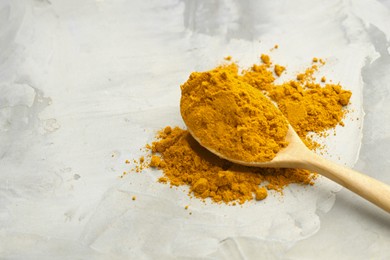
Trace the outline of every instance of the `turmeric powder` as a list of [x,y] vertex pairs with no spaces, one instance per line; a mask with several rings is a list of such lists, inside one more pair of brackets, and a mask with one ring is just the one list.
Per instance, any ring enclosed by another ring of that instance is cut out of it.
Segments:
[[[314,64],[303,72],[298,74],[297,80],[293,80],[277,85],[270,83],[272,77],[268,74],[262,72],[267,66],[262,64],[263,69],[252,69],[244,73],[242,77],[245,82],[258,89],[265,91],[270,98],[277,103],[278,107],[298,134],[309,148],[318,148],[320,145],[309,138],[308,133],[313,132],[321,135],[325,131],[334,127],[339,124],[343,125],[342,119],[347,111],[343,109],[349,102],[352,93],[335,84],[326,84],[323,86],[315,82],[314,73],[320,68]],[[318,62],[318,58],[314,58],[312,62]],[[325,63],[321,58],[319,61],[323,64]],[[263,79],[267,76],[267,80]]]
[[285,139],[288,129],[288,124],[281,112],[258,90],[238,78],[236,65],[231,65],[224,67],[219,67],[208,72],[200,73],[192,73],[188,81],[181,86],[182,93],[181,104],[181,113],[184,121],[203,146],[207,147],[226,157],[249,162],[253,161],[258,162],[273,160],[278,151],[287,145]]
[[153,143],[151,149],[154,156],[161,157],[162,164],[152,166],[163,171],[164,175],[158,180],[162,183],[168,182],[173,186],[188,185],[190,188],[190,194],[202,199],[210,198],[214,202],[234,203],[236,201],[241,204],[249,200],[261,200],[267,198],[267,190],[271,189],[281,192],[286,185],[293,183],[308,185],[312,185],[315,175],[305,170],[291,169],[278,169],[256,168],[241,166],[219,158],[201,146],[193,138],[188,131],[176,127],[172,129],[169,126],[170,131],[161,130],[158,134],[158,140]]
[[274,67],[274,71],[277,76],[280,77],[283,72],[285,71],[285,67],[283,66],[277,65],[277,63]]
[[269,56],[265,54],[262,54],[260,58],[261,58],[262,62],[267,66],[270,66],[271,65],[271,61]]
[[[159,178],[159,182],[169,184],[173,186],[188,185],[190,195],[202,199],[210,198],[214,202],[223,202],[232,205],[241,204],[251,200],[261,200],[266,198],[269,190],[274,190],[282,193],[285,186],[294,183],[305,185],[313,185],[317,175],[306,170],[298,169],[284,169],[254,168],[237,165],[228,161],[221,159],[198,144],[193,138],[188,131],[178,128],[166,127],[158,133],[156,141],[149,147],[151,151],[151,157],[149,166],[162,170],[163,176]],[[246,90],[249,86],[259,92],[250,92],[259,95],[260,91],[264,93],[276,103],[283,114],[298,134],[312,150],[319,146],[309,138],[309,133],[323,134],[325,130],[330,129],[339,124],[343,125],[342,120],[346,112],[345,108],[349,103],[351,92],[342,89],[341,85],[327,84],[323,86],[315,82],[314,74],[325,61],[314,57],[312,66],[302,73],[298,74],[297,79],[286,82],[279,85],[275,84],[275,76],[279,76],[275,69],[277,65],[272,66],[271,58],[266,55],[261,55],[262,64],[254,64],[249,70],[245,70],[240,74],[235,63],[203,73],[193,73],[188,81],[182,85],[183,94],[193,91],[196,82],[213,87],[227,87],[222,82],[227,81],[233,84],[236,90],[243,86]],[[213,94],[219,93],[222,97],[218,97],[221,109],[233,110],[231,100],[225,97],[223,92],[214,91]],[[221,136],[228,130],[222,127],[213,127],[212,130]],[[194,109],[190,105],[193,100],[181,105],[181,110]],[[250,118],[236,119],[237,125],[231,124],[236,127],[242,122]],[[242,99],[237,99],[237,103],[245,102],[245,94]],[[182,111],[186,115],[195,111]],[[227,112],[218,110],[221,114]],[[253,140],[252,145],[258,142]],[[200,109],[204,113],[210,113]],[[201,120],[198,125],[202,126]]]

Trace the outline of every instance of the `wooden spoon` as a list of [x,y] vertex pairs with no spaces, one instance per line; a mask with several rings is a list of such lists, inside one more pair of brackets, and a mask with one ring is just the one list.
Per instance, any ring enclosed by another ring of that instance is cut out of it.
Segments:
[[339,184],[364,198],[386,211],[390,213],[390,187],[386,184],[360,173],[327,160],[308,149],[291,126],[290,124],[286,139],[289,143],[287,147],[278,152],[276,156],[270,162],[249,162],[232,159],[225,156],[212,149],[203,145],[200,139],[196,137],[192,131],[188,129],[191,134],[200,144],[213,153],[222,158],[241,165],[256,167],[287,168],[301,168],[316,172],[334,181]]

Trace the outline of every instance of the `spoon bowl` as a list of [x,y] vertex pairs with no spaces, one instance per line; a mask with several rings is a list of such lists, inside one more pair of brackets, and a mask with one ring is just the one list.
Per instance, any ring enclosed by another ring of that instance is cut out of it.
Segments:
[[230,158],[208,147],[203,145],[201,139],[199,138],[189,129],[188,130],[195,140],[211,152],[222,158],[237,164],[253,167],[284,168],[301,168],[316,172],[332,180],[390,213],[390,186],[363,174],[325,159],[308,149],[294,130],[290,124],[286,137],[286,141],[288,142],[288,146],[279,151],[275,157],[271,161],[265,162],[249,162]]

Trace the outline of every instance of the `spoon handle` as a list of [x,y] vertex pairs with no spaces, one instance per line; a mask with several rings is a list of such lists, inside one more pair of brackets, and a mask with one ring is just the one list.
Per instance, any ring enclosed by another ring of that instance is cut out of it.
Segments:
[[310,151],[307,155],[304,163],[304,167],[320,174],[332,180],[362,197],[386,211],[390,213],[390,186],[384,183],[365,175],[327,160]]

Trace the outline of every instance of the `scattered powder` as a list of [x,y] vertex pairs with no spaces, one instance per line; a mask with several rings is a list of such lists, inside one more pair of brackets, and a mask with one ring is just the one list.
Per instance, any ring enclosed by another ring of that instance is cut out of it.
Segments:
[[[202,199],[208,198],[217,203],[223,202],[232,205],[241,204],[251,200],[262,200],[266,198],[269,190],[274,190],[282,193],[285,186],[294,183],[304,185],[313,185],[317,175],[306,170],[298,169],[286,169],[254,168],[237,165],[216,156],[198,144],[186,130],[176,127],[172,128],[167,126],[157,134],[157,140],[146,147],[150,150],[151,156],[138,161],[138,165],[132,171],[139,171],[148,166],[162,170],[163,176],[159,178],[159,182],[173,186],[189,185],[189,195]],[[228,81],[241,82],[261,91],[275,102],[301,138],[312,149],[320,148],[319,144],[312,140],[313,133],[323,137],[325,131],[333,128],[337,125],[343,125],[342,120],[347,112],[345,108],[349,103],[351,92],[342,89],[341,85],[333,84],[321,85],[315,81],[314,75],[325,62],[321,59],[313,58],[313,64],[304,72],[297,75],[296,79],[280,84],[275,84],[275,75],[279,76],[286,68],[279,65],[271,66],[272,62],[269,56],[262,54],[261,58],[262,64],[255,64],[249,69],[239,73],[236,64],[232,63],[208,72],[194,75],[206,75],[218,71],[219,75],[218,79],[223,81],[223,77]],[[214,129],[223,133],[224,129]],[[221,76],[223,71],[227,77]],[[225,103],[225,107],[232,105]],[[206,83],[212,82],[206,79]]]
[[269,56],[265,54],[262,54],[260,58],[261,58],[261,61],[265,64],[269,66],[271,65],[271,61]]
[[256,189],[255,194],[255,199],[258,200],[262,200],[266,198],[268,194],[266,188],[262,187],[260,187]]
[[[132,169],[131,167],[129,171],[124,171],[122,175],[121,174],[121,178],[123,178],[123,176],[130,172],[134,172],[139,173],[143,170],[150,167],[152,164],[152,163],[148,157],[146,160],[145,156],[141,156],[138,160],[133,160],[133,162],[131,162],[128,160],[125,161],[126,164],[132,165]],[[161,159],[155,156],[154,160],[159,160]],[[151,147],[147,146],[146,149],[146,150],[150,150]],[[149,157],[150,157],[149,153],[148,156]]]
[[281,74],[285,71],[285,67],[283,66],[277,65],[277,63],[274,67],[274,71],[275,73],[278,77],[282,75]]

